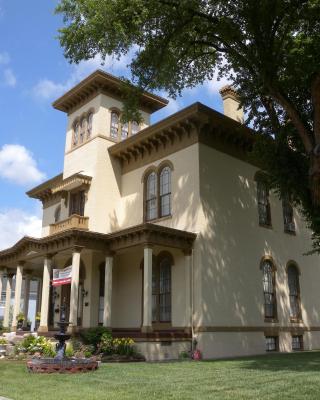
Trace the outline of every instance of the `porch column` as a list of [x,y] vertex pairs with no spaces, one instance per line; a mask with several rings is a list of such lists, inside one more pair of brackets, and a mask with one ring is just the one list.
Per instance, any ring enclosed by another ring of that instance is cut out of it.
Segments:
[[0,269],[0,303],[2,299],[3,284],[3,280],[6,270],[7,269],[2,268],[4,269]]
[[5,328],[9,328],[10,320],[10,307],[11,303],[12,287],[12,282],[13,274],[7,274],[6,290],[6,294],[5,305],[4,314],[3,327]]
[[31,278],[29,274],[26,274],[25,277],[25,283],[24,298],[23,311],[25,319],[24,322],[24,327],[27,327],[28,314],[29,306],[30,287],[30,278]]
[[39,278],[38,281],[37,286],[37,290],[36,307],[36,313],[41,311],[41,301],[42,285],[42,279]]
[[186,327],[190,327],[191,325],[191,315],[192,311],[191,306],[191,284],[192,280],[191,276],[192,266],[192,251],[190,250],[186,250],[188,251],[184,251],[185,261],[185,288],[186,310]]
[[103,322],[103,326],[110,328],[111,328],[111,318],[112,290],[112,280],[113,260],[113,256],[111,255],[107,255],[105,259],[105,275],[104,296],[104,301]]
[[23,262],[19,262],[16,272],[15,289],[15,294],[14,305],[12,321],[12,329],[16,331],[17,325],[17,317],[20,311],[21,301],[22,277],[23,279],[23,267],[24,263]]
[[42,283],[43,282],[42,288],[41,305],[41,310],[40,325],[38,329],[39,332],[47,332],[48,330],[48,317],[49,307],[50,285],[50,280],[52,265],[52,257],[48,255],[44,260],[43,275]]
[[72,266],[71,281],[70,304],[70,312],[69,319],[70,325],[68,330],[72,332],[77,331],[78,319],[78,312],[79,290],[79,282],[80,262],[80,258],[81,248],[76,247],[73,251],[72,256]]
[[143,295],[144,293],[143,302],[143,318],[142,331],[145,332],[152,331],[152,265],[153,251],[151,245],[146,245],[144,249],[144,270]]

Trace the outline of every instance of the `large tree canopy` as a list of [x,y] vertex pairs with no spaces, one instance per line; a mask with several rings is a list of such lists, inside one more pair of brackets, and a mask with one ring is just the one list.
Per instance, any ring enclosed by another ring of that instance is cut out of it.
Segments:
[[61,0],[56,12],[63,14],[65,25],[60,31],[60,41],[65,50],[66,57],[73,63],[99,55],[103,58],[109,55],[118,57],[133,50],[134,56],[131,65],[133,80],[139,87],[150,90],[165,89],[173,98],[186,87],[193,87],[213,77],[216,71],[230,80],[238,91],[248,116],[246,123],[252,123],[258,135],[253,154],[270,176],[270,184],[280,194],[289,194],[293,202],[300,206],[314,234],[314,245],[317,250],[320,246],[320,0],[116,0]]

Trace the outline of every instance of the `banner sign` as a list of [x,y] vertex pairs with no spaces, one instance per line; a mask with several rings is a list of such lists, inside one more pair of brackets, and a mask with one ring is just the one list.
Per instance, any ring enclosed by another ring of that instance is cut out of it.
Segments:
[[70,266],[63,269],[53,269],[53,275],[52,286],[59,286],[67,284],[70,284],[71,282],[72,266]]

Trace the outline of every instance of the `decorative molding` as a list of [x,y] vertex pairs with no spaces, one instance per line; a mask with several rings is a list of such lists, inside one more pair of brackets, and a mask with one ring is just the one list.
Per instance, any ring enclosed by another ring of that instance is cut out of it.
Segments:
[[0,263],[8,267],[16,267],[16,263],[23,258],[26,262],[34,258],[43,257],[50,253],[56,253],[71,249],[75,246],[81,246],[87,249],[104,252],[109,251],[113,252],[135,246],[143,246],[147,243],[171,248],[177,248],[183,250],[191,249],[196,238],[196,233],[188,232],[149,223],[139,225],[124,229],[113,233],[105,234],[95,232],[76,229],[71,229],[39,239],[29,237],[25,237],[20,240],[12,247],[6,250],[0,251]]
[[320,331],[320,326],[306,326],[302,325],[296,326],[281,326],[276,325],[272,326],[202,326],[194,327],[194,333],[217,333],[221,332],[226,333],[232,332],[237,333],[254,332],[259,333],[257,332],[262,332],[266,334],[273,334],[283,332],[297,333],[301,333],[313,331]]

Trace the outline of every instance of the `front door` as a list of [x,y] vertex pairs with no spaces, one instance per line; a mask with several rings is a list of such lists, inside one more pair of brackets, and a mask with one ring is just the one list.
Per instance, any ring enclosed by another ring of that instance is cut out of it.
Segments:
[[64,303],[66,308],[65,310],[66,320],[69,321],[70,309],[70,300],[71,286],[70,284],[66,284],[61,286],[61,299],[60,308]]

